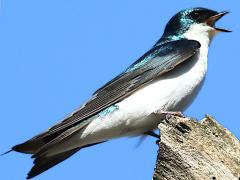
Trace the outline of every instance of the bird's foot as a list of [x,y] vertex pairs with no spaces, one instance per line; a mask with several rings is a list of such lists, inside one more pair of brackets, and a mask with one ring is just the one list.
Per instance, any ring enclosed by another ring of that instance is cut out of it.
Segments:
[[143,134],[148,135],[152,137],[157,138],[156,143],[158,146],[160,142],[161,141],[160,136],[158,133],[157,135],[154,131],[150,131]]
[[158,139],[160,138],[160,135],[157,134],[153,131],[149,131],[143,134],[148,135],[150,135],[148,136],[154,137]]
[[180,117],[185,118],[185,116],[182,112],[178,111],[174,112],[170,111],[169,112],[165,112],[166,114],[167,115]]
[[155,112],[154,113],[154,114],[159,115],[171,116],[175,116],[185,118],[185,116],[182,112],[178,111],[165,111],[159,110]]
[[178,111],[179,112],[169,112],[171,113],[166,115],[166,119],[169,120],[174,116],[175,117],[185,118],[185,116],[182,112]]
[[165,115],[165,119],[168,120],[169,120],[173,117],[172,116],[178,117],[185,118],[185,116],[182,112],[178,111],[174,112],[175,111],[159,111],[156,113],[160,113],[164,115]]

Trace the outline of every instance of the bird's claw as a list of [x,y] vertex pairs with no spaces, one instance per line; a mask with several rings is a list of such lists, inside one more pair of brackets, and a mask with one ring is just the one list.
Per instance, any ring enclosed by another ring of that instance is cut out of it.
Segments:
[[160,135],[156,134],[154,131],[150,131],[143,134],[148,135],[154,137],[158,139],[160,138]]
[[185,118],[185,116],[182,112],[178,111],[176,112],[165,112],[163,113],[167,115],[165,115],[166,120],[170,120],[172,117],[173,116],[178,117]]

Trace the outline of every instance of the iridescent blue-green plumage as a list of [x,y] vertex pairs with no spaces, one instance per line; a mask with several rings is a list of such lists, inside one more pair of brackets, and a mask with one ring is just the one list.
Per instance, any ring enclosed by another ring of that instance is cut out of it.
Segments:
[[114,111],[118,110],[118,106],[117,105],[113,105],[109,107],[100,112],[99,115],[101,117],[103,117],[109,114],[110,113],[114,112]]
[[167,24],[164,32],[162,37],[160,39],[156,44],[157,45],[170,41],[175,40],[179,40],[183,38],[184,38],[183,35],[189,28],[192,24],[197,23],[201,23],[205,22],[208,18],[217,14],[218,14],[218,12],[208,9],[198,7],[200,8],[192,8],[184,10],[181,11],[171,18],[169,22]]
[[[208,18],[212,16],[217,14],[217,12],[215,11],[204,8],[193,8],[181,11],[171,18],[166,27],[164,31],[163,35],[159,40],[154,46],[155,47],[168,42],[184,39],[184,38],[183,34],[187,31],[192,24],[197,23],[201,23],[205,21]],[[128,72],[135,69],[145,65],[148,61],[154,58],[158,53],[157,51],[154,51],[149,54],[146,55],[146,54],[133,64],[126,70]]]

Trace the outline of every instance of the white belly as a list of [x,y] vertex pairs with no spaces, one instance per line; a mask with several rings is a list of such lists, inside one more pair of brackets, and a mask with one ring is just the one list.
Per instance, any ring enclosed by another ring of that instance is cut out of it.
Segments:
[[157,128],[160,119],[154,116],[153,113],[158,110],[167,111],[183,111],[191,102],[199,90],[203,81],[207,68],[207,54],[198,53],[193,59],[178,67],[172,71],[166,74],[159,79],[144,87],[137,91],[127,98],[115,105],[119,108],[118,109],[103,117],[99,117],[92,121],[80,135],[79,133],[80,139],[84,139],[84,143],[88,142],[92,143],[122,136],[137,135]]
[[[152,83],[138,91],[120,103],[119,104],[119,110],[122,110],[130,119],[134,119],[134,117],[140,118],[149,115],[158,110],[167,111],[183,111],[190,105],[200,88],[204,79],[207,68],[206,62],[207,58],[205,55],[204,59],[199,59],[200,57],[203,58],[199,54],[189,61],[173,70],[173,71],[166,74],[158,80]],[[137,120],[132,122],[129,120],[128,124],[134,124],[138,122]]]
[[[199,90],[204,79],[207,68],[207,55],[200,52],[191,60],[173,70],[154,82],[140,89],[124,100],[116,104],[117,109],[106,115],[94,117],[90,124],[82,131],[79,132],[66,142],[56,147],[58,152],[64,151],[89,144],[105,141],[106,140],[123,136],[132,136],[142,134],[157,128],[157,126],[161,121],[161,119],[153,114],[156,110],[169,111],[183,111],[191,102]],[[56,152],[55,147],[53,152]]]
[[[61,144],[52,150],[58,152],[64,151],[89,144],[95,143],[122,136],[137,135],[157,128],[160,119],[153,115],[154,112],[158,110],[167,111],[183,111],[193,100],[200,88],[204,79],[207,69],[207,61],[208,47],[211,37],[206,26],[201,26],[197,25],[184,34],[186,38],[196,40],[201,43],[200,51],[192,59],[180,65],[157,80],[140,89],[127,98],[115,105],[116,109],[112,112],[106,115],[93,117],[91,118],[93,119],[85,129],[77,133],[66,142]],[[197,28],[198,33],[194,33]]]

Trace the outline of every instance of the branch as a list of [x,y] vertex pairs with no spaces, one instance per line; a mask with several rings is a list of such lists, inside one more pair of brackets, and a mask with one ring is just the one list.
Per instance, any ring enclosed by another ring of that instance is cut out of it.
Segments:
[[233,134],[216,122],[211,116],[207,115],[203,120],[199,122],[192,119],[176,117],[173,116],[159,125],[161,137],[158,154],[153,180],[226,180],[240,180],[240,143],[236,137]]

